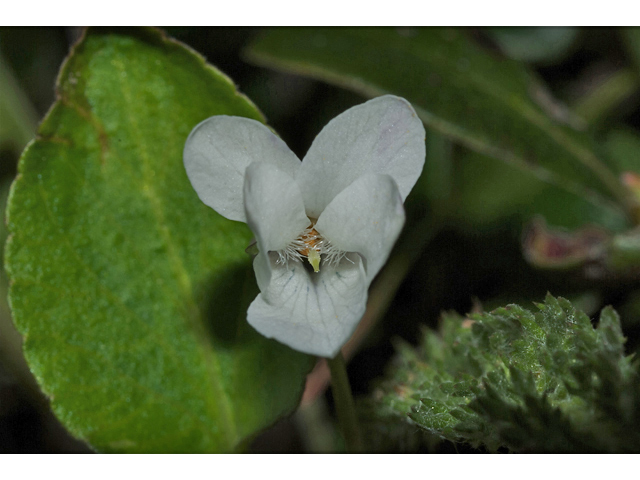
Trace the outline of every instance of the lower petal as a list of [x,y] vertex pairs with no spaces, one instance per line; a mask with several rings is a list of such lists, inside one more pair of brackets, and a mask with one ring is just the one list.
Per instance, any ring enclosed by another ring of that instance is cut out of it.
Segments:
[[330,358],[334,357],[351,336],[365,311],[367,296],[367,282],[361,260],[357,255],[350,255],[335,266],[325,266],[317,273],[309,272],[301,262],[293,261],[285,265],[276,265],[276,256],[271,257],[271,278],[269,284],[248,308],[248,322],[259,332],[266,337],[275,339],[301,352]]

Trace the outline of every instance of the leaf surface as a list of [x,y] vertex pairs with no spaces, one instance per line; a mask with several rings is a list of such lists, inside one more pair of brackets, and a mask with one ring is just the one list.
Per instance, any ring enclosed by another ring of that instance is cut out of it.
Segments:
[[42,389],[50,397],[53,410],[70,431],[99,450],[114,452],[213,452],[240,449],[254,434],[297,406],[311,359],[256,333],[246,322],[246,308],[257,293],[250,260],[244,251],[252,236],[245,224],[228,221],[201,203],[187,178],[182,161],[183,144],[192,128],[208,116],[223,114],[263,119],[255,107],[236,91],[231,81],[189,49],[154,30],[88,30],[62,67],[58,82],[58,99],[39,128],[38,137],[24,152],[10,198],[6,263],[11,280],[10,299],[15,323],[25,338],[24,353]]

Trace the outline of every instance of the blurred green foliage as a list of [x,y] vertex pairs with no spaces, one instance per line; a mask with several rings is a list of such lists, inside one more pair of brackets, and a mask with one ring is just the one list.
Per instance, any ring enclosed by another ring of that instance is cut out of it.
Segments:
[[487,34],[497,43],[507,56],[516,60],[538,64],[548,64],[562,60],[567,55],[579,36],[579,29],[571,27],[551,27],[547,28],[525,27],[493,27],[486,30]]
[[620,203],[617,207],[630,208],[632,201],[619,186],[606,161],[595,154],[593,140],[583,132],[581,122],[554,100],[530,69],[518,62],[497,58],[481,48],[464,29],[365,29],[334,28],[328,29],[271,29],[248,49],[249,58],[261,64],[328,81],[370,96],[391,93],[402,96],[411,102],[426,125],[476,151],[522,168],[529,174],[580,195],[600,208],[608,208],[607,216],[616,215],[616,206],[606,199],[615,199]]

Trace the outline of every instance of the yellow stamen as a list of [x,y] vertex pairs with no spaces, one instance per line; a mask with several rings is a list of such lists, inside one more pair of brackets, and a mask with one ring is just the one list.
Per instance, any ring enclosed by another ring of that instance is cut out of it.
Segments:
[[315,273],[319,273],[319,266],[321,258],[320,254],[317,250],[313,248],[309,248],[307,258],[309,262],[313,268]]
[[304,248],[297,250],[300,254],[307,257],[307,259],[313,268],[315,273],[319,273],[319,267],[321,259],[320,250],[321,238],[318,232],[313,227],[314,223],[313,221],[309,228],[300,239],[304,243]]
[[305,257],[313,268],[315,273],[319,273],[321,262],[334,266],[339,264],[343,258],[353,264],[354,262],[342,251],[336,248],[314,228],[315,223],[315,219],[310,219],[311,223],[303,232],[284,249],[277,252],[279,256],[277,263],[286,265],[288,260],[293,260],[302,261]]

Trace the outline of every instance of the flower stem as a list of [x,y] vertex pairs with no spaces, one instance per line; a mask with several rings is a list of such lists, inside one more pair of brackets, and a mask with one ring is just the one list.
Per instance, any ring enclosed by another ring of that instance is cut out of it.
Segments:
[[331,372],[331,385],[339,423],[343,434],[348,452],[353,453],[360,453],[364,451],[361,437],[358,425],[354,402],[346,370],[346,365],[341,351],[332,359],[327,359],[328,364]]

